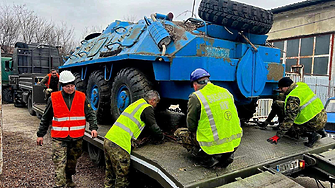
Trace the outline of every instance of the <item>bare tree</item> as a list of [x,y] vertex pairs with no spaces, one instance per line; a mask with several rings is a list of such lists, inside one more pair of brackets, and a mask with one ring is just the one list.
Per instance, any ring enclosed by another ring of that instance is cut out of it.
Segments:
[[123,20],[128,22],[135,23],[137,19],[137,16],[133,15],[125,15],[127,16],[123,16]]
[[18,20],[21,32],[21,34],[23,42],[27,43],[31,43],[34,42],[34,38],[35,36],[36,28],[40,28],[43,23],[35,14],[34,11],[31,11],[26,8],[26,5],[14,5],[14,9],[17,16],[17,20]]
[[12,7],[8,6],[4,5],[6,6],[0,7],[0,43],[1,47],[4,52],[4,53],[9,54],[10,52],[10,47],[14,46],[14,45],[18,38],[20,33],[18,20],[15,17],[14,11],[13,11]]
[[63,55],[69,54],[71,50],[75,48],[74,35],[74,28],[72,27],[68,27],[66,23],[62,22],[59,26],[55,27],[55,33],[56,41],[55,45],[60,46],[61,46],[60,53]]

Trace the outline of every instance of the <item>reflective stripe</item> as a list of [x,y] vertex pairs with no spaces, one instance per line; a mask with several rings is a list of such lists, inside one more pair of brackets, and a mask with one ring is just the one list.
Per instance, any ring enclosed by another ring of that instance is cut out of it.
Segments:
[[85,116],[81,116],[77,117],[71,117],[57,118],[53,117],[53,121],[58,121],[59,122],[71,120],[71,121],[80,120],[86,120]]
[[141,130],[145,127],[142,128],[142,127],[140,123],[135,117],[130,114],[126,112],[124,112],[120,115],[123,115],[127,117],[133,121],[138,127],[141,131],[143,131]]
[[70,130],[78,130],[85,129],[85,125],[81,126],[76,126],[70,127]]
[[132,111],[131,115],[134,116],[135,114],[140,108],[141,107],[146,104],[148,103],[142,103],[140,104]]
[[234,140],[242,137],[242,133],[240,133],[238,134],[230,136],[232,137],[220,139],[212,142],[199,142],[199,145],[202,146],[208,146],[219,145],[230,142]]
[[133,139],[137,139],[135,138],[134,138],[133,134],[129,128],[119,122],[115,122],[114,125],[119,127],[125,131],[129,133],[129,134]]
[[300,110],[302,110],[315,100],[317,99],[317,97],[315,94],[314,97],[313,97],[305,104],[300,107]]
[[[69,131],[69,127],[54,127],[53,125],[52,130],[59,131]],[[70,127],[70,130],[78,130],[85,129],[85,125],[81,126],[78,126]]]
[[70,117],[70,120],[86,120],[85,116],[80,116],[78,117]]
[[53,117],[53,121],[59,121],[57,122],[68,121],[69,119],[69,117],[59,118],[57,118]]
[[52,130],[59,131],[69,131],[69,128],[67,127],[54,127],[53,125]]
[[219,140],[218,133],[215,123],[214,119],[213,114],[210,109],[209,105],[203,94],[202,94],[199,89],[198,91],[194,92],[197,94],[201,101],[203,105],[205,110],[208,117],[212,132],[213,136],[215,141]]

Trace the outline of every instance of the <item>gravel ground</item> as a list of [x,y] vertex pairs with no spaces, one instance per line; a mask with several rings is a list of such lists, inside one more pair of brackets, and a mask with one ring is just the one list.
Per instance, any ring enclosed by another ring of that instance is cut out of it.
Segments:
[[[30,116],[26,108],[17,108],[10,104],[5,104],[3,107],[3,156],[4,161],[3,173],[0,177],[0,187],[10,187],[35,188],[53,187],[54,183],[54,168],[51,159],[51,143],[50,132],[44,138],[44,146],[36,146],[36,132],[38,128],[40,120],[34,116]],[[78,185],[78,188],[98,188],[103,187],[104,175],[104,167],[99,167],[92,163],[86,151],[82,156],[78,161],[77,172],[73,177],[74,182]],[[151,188],[155,188],[160,187],[152,179],[148,179],[145,175],[137,173],[132,173],[133,177],[136,177],[136,187]],[[316,184],[314,179],[302,177],[292,179],[305,187],[314,188],[318,187]],[[329,182],[323,182],[325,187],[330,187]]]
[[[36,132],[39,125],[39,121],[38,117],[30,116],[26,108],[16,108],[12,105],[3,105],[3,156],[4,162],[3,173],[0,177],[0,187],[24,187],[28,188],[41,187],[54,187],[54,168],[51,159],[51,141],[50,134],[47,134],[44,138],[44,146],[36,146]],[[85,188],[96,188],[103,187],[104,173],[104,168],[97,166],[90,161],[88,154],[85,151],[82,156],[78,161],[77,172],[73,177],[74,182],[80,187]]]

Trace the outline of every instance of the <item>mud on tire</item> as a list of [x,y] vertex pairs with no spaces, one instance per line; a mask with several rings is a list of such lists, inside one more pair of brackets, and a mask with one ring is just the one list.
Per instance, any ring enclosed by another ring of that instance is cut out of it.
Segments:
[[245,31],[250,33],[259,34],[264,34],[268,33],[272,26],[273,22],[273,14],[271,11],[237,2],[228,0],[202,0],[198,10],[198,14],[203,20],[211,22],[216,24],[225,26],[241,31]]
[[107,81],[104,80],[103,72],[98,70],[93,72],[92,72],[88,80],[87,88],[86,92],[86,96],[91,105],[91,106],[96,113],[97,119],[99,123],[107,123],[108,118],[110,113],[110,87]]
[[[125,108],[130,104],[143,97],[146,92],[152,89],[152,85],[151,83],[143,73],[137,69],[133,68],[125,68],[121,70],[120,70],[117,74],[112,85],[111,94],[111,114],[114,120],[116,120],[120,115]],[[120,100],[121,95],[122,95],[130,98],[124,99],[128,101],[122,104],[118,103],[118,99]]]

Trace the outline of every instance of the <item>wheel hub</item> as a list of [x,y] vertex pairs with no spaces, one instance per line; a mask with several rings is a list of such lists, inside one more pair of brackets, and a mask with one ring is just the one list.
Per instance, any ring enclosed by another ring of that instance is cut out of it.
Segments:
[[120,114],[121,113],[125,110],[125,108],[129,106],[130,102],[130,93],[127,87],[126,86],[122,86],[119,90],[117,97],[117,106],[119,110]]
[[99,90],[97,86],[96,85],[92,88],[91,95],[91,105],[93,109],[93,110],[97,110],[99,102]]

